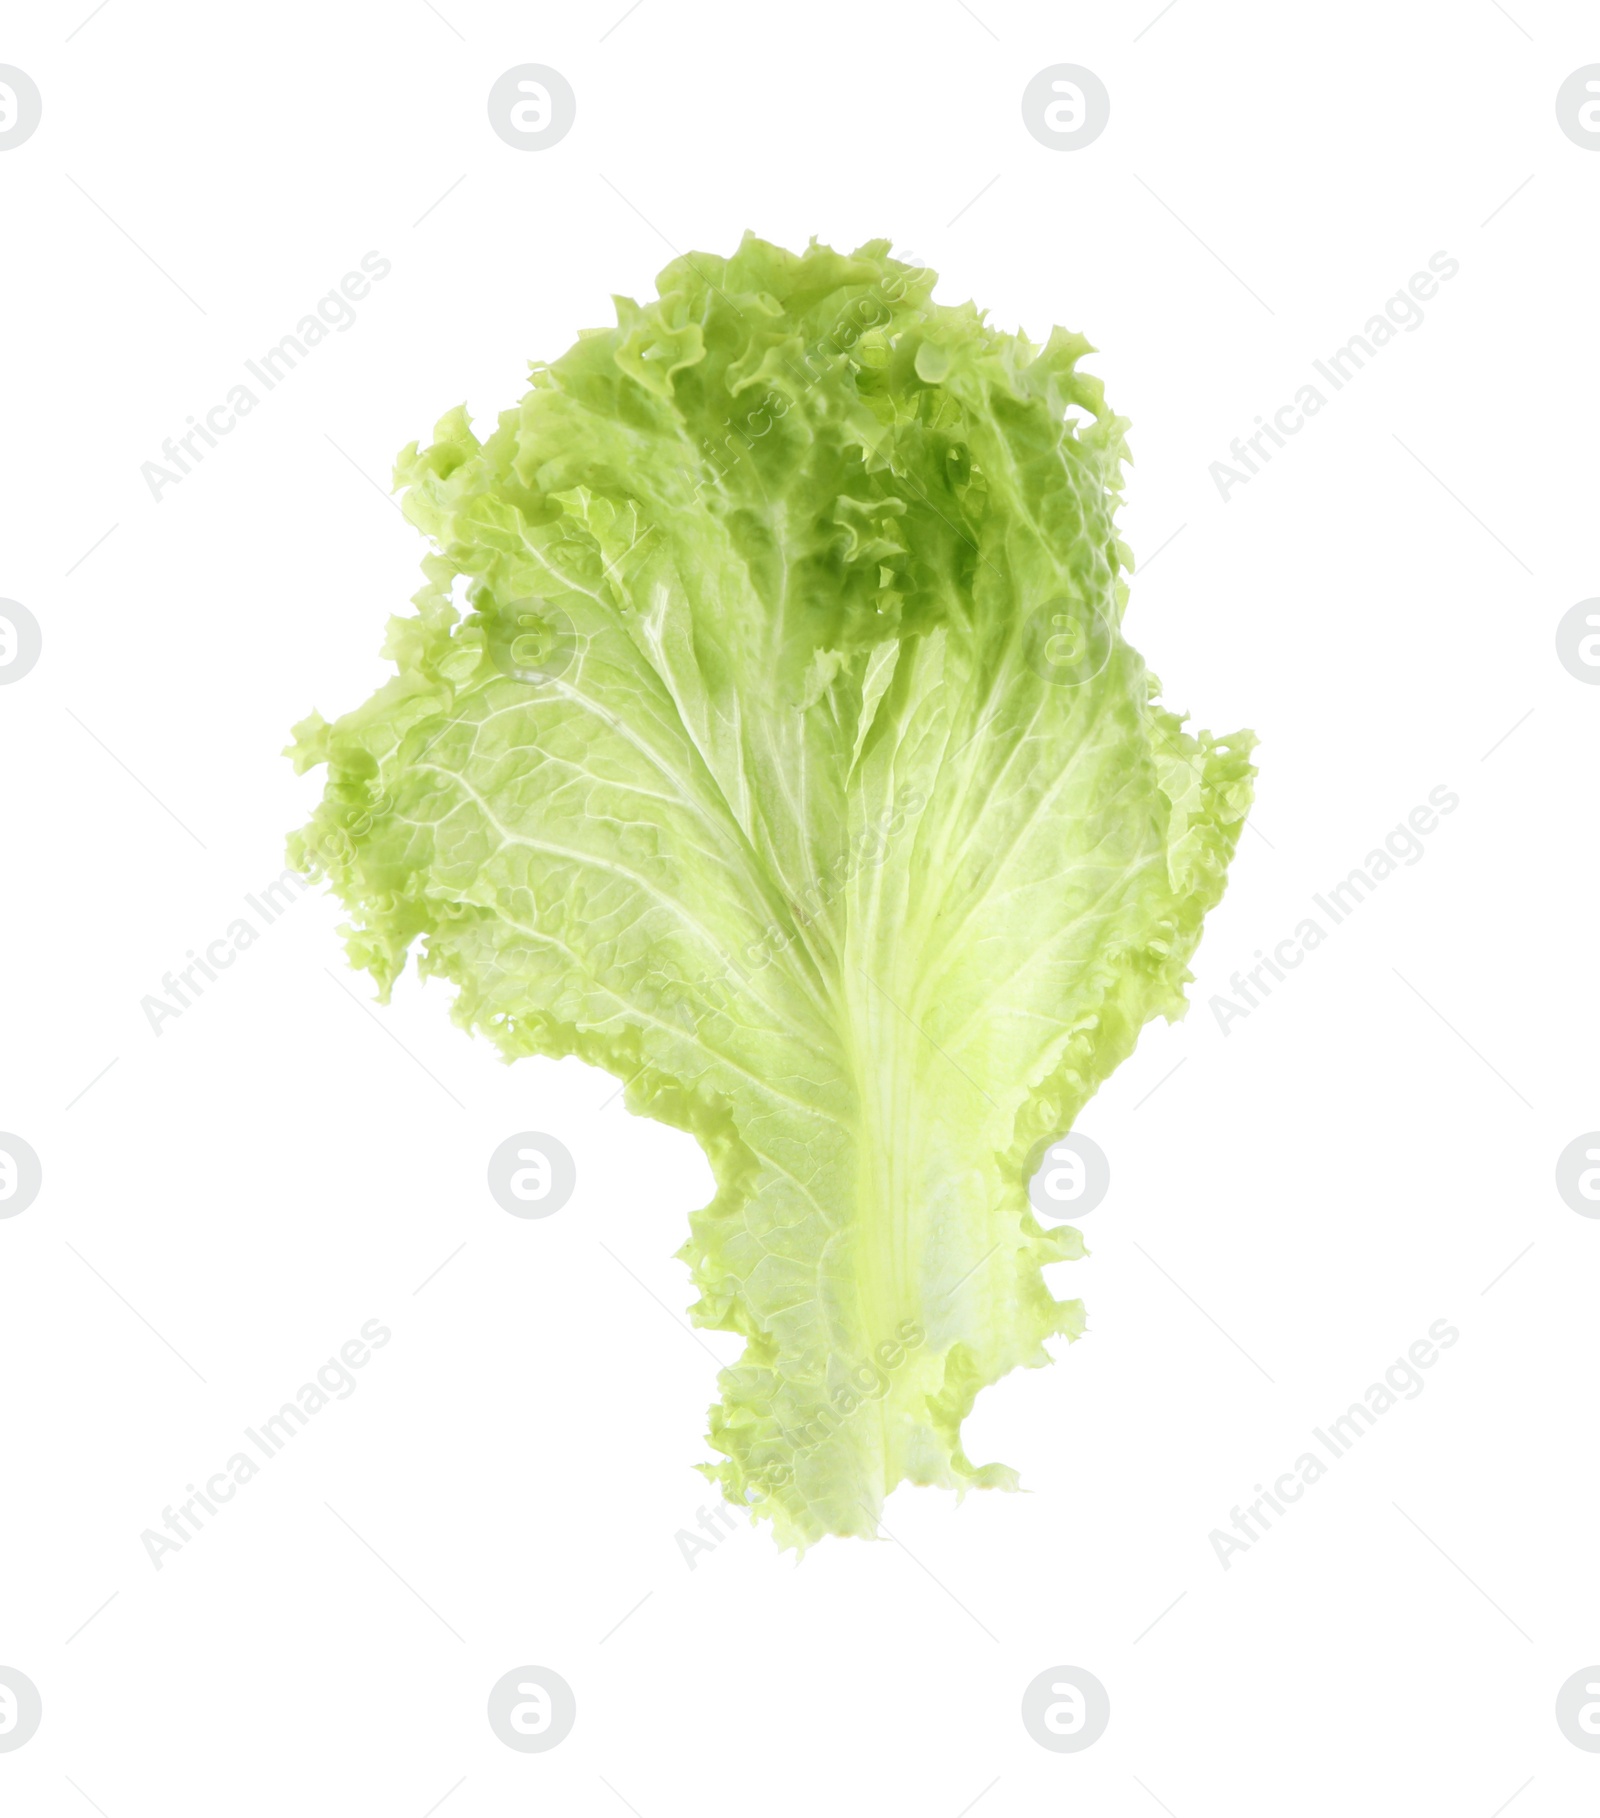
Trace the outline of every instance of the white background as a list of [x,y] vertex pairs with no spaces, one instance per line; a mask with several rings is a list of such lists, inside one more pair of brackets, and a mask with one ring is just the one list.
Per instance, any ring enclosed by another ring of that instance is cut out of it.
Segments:
[[[40,131],[0,160],[5,433],[0,451],[0,587],[44,627],[39,667],[0,695],[5,880],[0,1121],[43,1157],[40,1198],[0,1228],[4,1473],[0,1660],[40,1686],[44,1725],[0,1766],[7,1814],[637,1812],[1147,1814],[1592,1811],[1600,1766],[1556,1728],[1556,1688],[1600,1655],[1594,1549],[1597,1224],[1556,1196],[1556,1154],[1599,1122],[1592,762],[1600,697],[1556,662],[1555,624],[1595,583],[1599,159],[1557,130],[1556,88],[1600,53],[1596,16],[1576,0],[1467,1],[1132,5],[640,3],[528,8],[479,0],[234,7],[133,0],[10,9],[0,49],[44,94]],[[158,1038],[139,1002],[281,870],[283,840],[321,790],[277,756],[296,718],[351,708],[382,680],[382,626],[418,586],[419,539],[381,495],[395,453],[462,397],[483,424],[619,292],[643,296],[674,248],[729,252],[746,226],[787,245],[891,236],[1008,327],[1083,329],[1135,449],[1123,530],[1139,556],[1127,632],[1199,724],[1260,732],[1258,808],[1200,952],[1188,1023],[1154,1027],[1083,1117],[1114,1169],[1069,1284],[1090,1313],[1085,1340],[979,1399],[967,1449],[1020,1467],[1029,1495],[896,1493],[881,1544],[823,1542],[799,1565],[744,1527],[688,1567],[677,1536],[712,1499],[693,1469],[727,1336],[689,1334],[677,1247],[711,1176],[690,1138],[627,1115],[610,1079],[575,1062],[503,1065],[411,980],[378,1012],[343,963],[332,902],[308,895]],[[159,1573],[139,1538],[371,1318],[394,1335],[338,1400]],[[1442,783],[1461,806],[1270,1000],[1222,1034],[1207,1001]],[[197,470],[154,502],[139,470],[372,249],[393,273]],[[1260,475],[1222,501],[1207,470],[1442,249],[1461,273]],[[1441,1317],[1461,1339],[1263,1540],[1223,1569],[1208,1538]],[[507,1218],[484,1189],[488,1152],[523,1128],[558,1134],[579,1167],[571,1205],[537,1223]],[[529,60],[556,66],[578,94],[577,126],[547,152],[511,150],[485,118],[493,78]],[[1036,144],[1018,109],[1028,78],[1058,61],[1092,67],[1113,97],[1109,130],[1079,153]],[[1084,1666],[1110,1690],[1109,1730],[1079,1755],[1040,1749],[1019,1721],[1022,1687],[1056,1664]],[[575,1687],[577,1727],[549,1754],[511,1753],[484,1719],[490,1684],[533,1662]]]

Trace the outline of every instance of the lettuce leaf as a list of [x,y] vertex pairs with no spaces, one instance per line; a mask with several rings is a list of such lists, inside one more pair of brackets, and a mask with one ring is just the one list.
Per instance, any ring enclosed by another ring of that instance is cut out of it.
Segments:
[[649,305],[616,298],[617,326],[583,334],[481,443],[460,408],[398,460],[406,515],[433,542],[414,616],[390,621],[394,679],[331,727],[316,714],[295,730],[298,766],[328,765],[326,797],[290,857],[326,874],[351,912],[349,955],[387,990],[420,940],[419,969],[456,985],[455,1016],[514,1056],[578,1056],[626,1081],[629,1107],[696,1135],[719,1184],[681,1251],[699,1292],[694,1319],[746,1340],[710,1414],[710,1476],[798,1548],[827,1533],[867,1535],[896,1484],[1015,1486],[1012,1469],[968,1462],[960,1430],[979,1390],[1084,1330],[1082,1303],[1053,1297],[1042,1268],[1085,1254],[1077,1230],[1038,1224],[1025,1191],[1031,1155],[1065,1130],[1153,1015],[1179,1016],[1204,913],[1216,903],[1251,795],[1251,737],[1187,732],[1120,629],[1131,557],[1113,529],[1127,427],[1078,364],[1089,344],[1057,328],[1042,347],[930,299],[935,277],[872,241],[847,256],[815,243],[798,256],[748,236],[730,259],[694,254],[669,264]]

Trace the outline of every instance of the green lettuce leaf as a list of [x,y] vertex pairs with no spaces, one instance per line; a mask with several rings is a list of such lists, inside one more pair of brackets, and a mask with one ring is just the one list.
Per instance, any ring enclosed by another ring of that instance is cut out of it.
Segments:
[[419,969],[456,985],[455,1017],[517,1055],[578,1056],[626,1081],[629,1107],[695,1134],[719,1183],[681,1250],[699,1292],[694,1318],[746,1340],[710,1414],[708,1474],[798,1548],[827,1533],[867,1535],[896,1484],[1014,1486],[1013,1470],[967,1460],[960,1430],[979,1390],[1083,1331],[1082,1303],[1053,1297],[1042,1267],[1085,1254],[1077,1230],[1038,1224],[1025,1191],[1032,1156],[1066,1129],[1153,1015],[1182,1015],[1188,964],[1251,800],[1250,735],[1190,734],[1121,632],[1129,555],[1113,528],[1127,427],[1078,365],[1089,344],[1057,328],[1042,347],[930,299],[935,274],[892,259],[886,242],[795,255],[748,236],[733,256],[676,259],[648,306],[617,298],[617,327],[583,334],[481,443],[458,408],[398,461],[406,515],[433,542],[414,616],[391,621],[392,681],[333,726],[315,715],[297,729],[297,764],[328,766],[327,795],[290,856],[327,876],[351,911],[349,955],[387,990],[420,939]]

